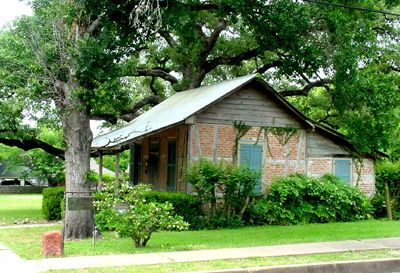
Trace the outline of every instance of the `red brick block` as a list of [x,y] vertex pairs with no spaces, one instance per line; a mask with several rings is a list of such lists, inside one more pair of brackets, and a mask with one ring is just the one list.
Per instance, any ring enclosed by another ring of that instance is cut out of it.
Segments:
[[48,231],[50,232],[46,232],[43,234],[42,243],[43,243],[42,248],[42,252],[44,257],[58,257],[62,255],[63,253],[62,233],[59,231]]

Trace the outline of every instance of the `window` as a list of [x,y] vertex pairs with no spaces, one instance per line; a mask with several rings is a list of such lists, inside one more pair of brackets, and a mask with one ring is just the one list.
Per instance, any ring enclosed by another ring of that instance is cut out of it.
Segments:
[[177,141],[173,140],[168,142],[168,153],[167,172],[167,191],[175,191],[176,177],[176,142]]
[[340,178],[345,182],[348,184],[351,184],[351,160],[349,159],[335,159],[334,162],[334,174]]
[[[251,170],[261,170],[262,168],[262,145],[250,144],[240,144],[240,165],[248,165]],[[253,190],[253,193],[261,193],[262,187],[261,179],[258,179],[255,186]]]
[[136,144],[136,143],[131,146],[131,151],[130,172],[130,183],[136,185],[142,178],[142,145],[140,144]]
[[149,182],[153,187],[154,190],[159,190],[159,177],[160,155],[160,140],[161,139],[157,138],[156,139],[152,139],[149,143],[149,156],[147,162],[147,166],[148,172]]

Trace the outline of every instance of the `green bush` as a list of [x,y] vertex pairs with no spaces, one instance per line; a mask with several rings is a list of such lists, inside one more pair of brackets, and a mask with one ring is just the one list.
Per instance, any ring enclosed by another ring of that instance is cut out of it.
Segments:
[[146,200],[145,196],[150,190],[150,186],[141,184],[133,187],[123,184],[119,187],[109,185],[104,189],[102,198],[95,202],[95,207],[99,212],[106,211],[109,215],[108,226],[111,222],[113,227],[119,236],[132,238],[136,247],[145,247],[152,234],[152,233],[161,230],[186,230],[190,224],[183,221],[183,217],[176,215],[172,215],[173,208],[171,202],[159,203]]
[[204,206],[211,208],[207,211],[206,222],[206,228],[241,227],[244,223],[243,216],[248,208],[250,198],[253,194],[253,189],[257,180],[261,178],[261,172],[251,170],[245,166],[239,166],[229,163],[223,161],[215,163],[205,159],[202,159],[188,168],[186,175],[187,182],[191,183],[194,187],[198,197]]
[[64,187],[55,187],[51,188],[47,188],[43,190],[42,208],[42,212],[45,219],[48,220],[60,220],[62,217],[62,202],[64,198]]
[[190,195],[182,192],[160,192],[153,191],[145,193],[145,199],[150,202],[165,203],[167,202],[173,205],[173,214],[178,215],[183,217],[184,221],[189,222],[191,230],[196,230],[204,228],[204,213],[202,209],[202,205],[199,199],[195,196]]
[[375,210],[374,216],[378,218],[382,218],[387,216],[386,211],[386,205],[384,201],[385,191],[385,183],[387,182],[389,187],[389,191],[391,199],[391,205],[393,217],[396,219],[400,217],[400,162],[395,162],[383,161],[376,164],[376,194],[373,199],[373,203]]
[[[88,181],[93,184],[97,184],[98,182],[99,177],[98,173],[97,173],[93,171],[89,171],[86,176],[87,181]],[[102,177],[102,182],[105,183],[111,183],[115,181],[115,176],[107,174],[103,174]],[[122,181],[121,178],[120,180]]]
[[291,175],[293,176],[278,178],[273,182],[267,196],[256,202],[251,205],[250,213],[251,221],[257,224],[276,224],[285,225],[307,223],[320,223],[340,221],[349,221],[365,219],[369,218],[373,212],[373,208],[369,200],[358,188],[352,187],[344,183],[338,178],[332,175],[326,175],[320,179],[298,175]]

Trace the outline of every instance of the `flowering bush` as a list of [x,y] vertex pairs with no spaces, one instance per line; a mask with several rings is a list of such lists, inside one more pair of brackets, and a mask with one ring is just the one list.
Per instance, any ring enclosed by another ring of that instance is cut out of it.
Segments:
[[95,203],[96,210],[100,213],[106,213],[108,217],[107,220],[107,225],[111,227],[122,237],[130,237],[135,243],[135,247],[145,247],[153,232],[160,230],[188,230],[189,223],[184,222],[182,217],[177,215],[172,214],[173,208],[170,203],[159,203],[150,201],[146,201],[145,196],[150,190],[149,186],[141,184],[133,187],[123,184],[119,188],[110,184],[106,186],[104,190],[99,194],[98,199]]

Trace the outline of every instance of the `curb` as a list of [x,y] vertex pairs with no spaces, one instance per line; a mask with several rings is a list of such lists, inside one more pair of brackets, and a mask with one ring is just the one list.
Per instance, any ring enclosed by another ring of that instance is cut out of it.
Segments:
[[[277,266],[249,268],[243,269],[239,268],[235,269],[218,270],[208,271],[198,271],[197,273],[393,273],[400,272],[400,259],[394,258],[396,259],[381,259],[361,261],[332,262],[326,263],[301,264],[295,265]],[[194,273],[196,272],[185,272],[188,273]]]

